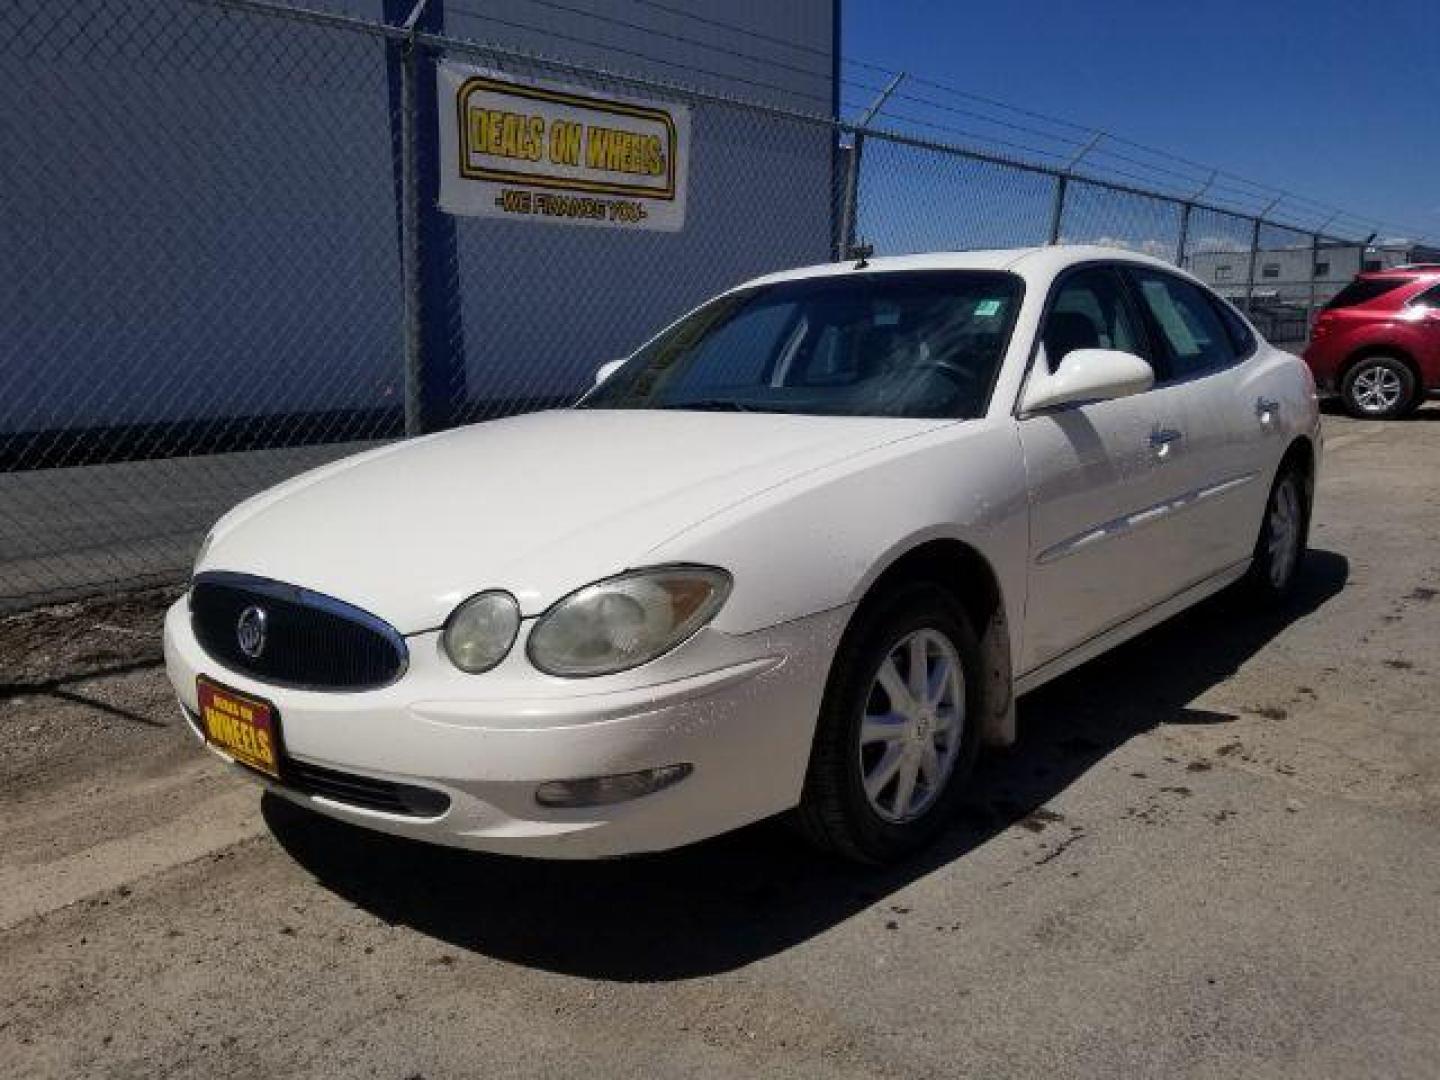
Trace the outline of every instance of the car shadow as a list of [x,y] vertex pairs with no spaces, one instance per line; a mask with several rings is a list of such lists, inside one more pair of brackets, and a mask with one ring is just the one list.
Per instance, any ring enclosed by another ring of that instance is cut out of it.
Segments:
[[940,842],[904,866],[882,869],[857,868],[814,853],[777,820],[671,853],[590,863],[535,861],[472,853],[392,838],[337,822],[267,794],[262,814],[277,840],[321,885],[387,922],[407,926],[451,946],[529,967],[620,982],[676,980],[729,971],[794,946],[876,904],[901,887],[971,852],[1009,827],[1044,828],[1044,805],[1126,741],[1161,724],[1225,724],[1235,717],[1192,707],[1195,697],[1228,677],[1288,625],[1312,614],[1342,589],[1348,577],[1348,561],[1332,551],[1311,551],[1296,594],[1282,609],[1258,614],[1234,593],[1223,593],[1021,700],[1019,746],[981,759],[969,801]]

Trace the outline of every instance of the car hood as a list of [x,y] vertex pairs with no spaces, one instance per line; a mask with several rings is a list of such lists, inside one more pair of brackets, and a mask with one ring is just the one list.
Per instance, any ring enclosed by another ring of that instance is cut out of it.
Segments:
[[366,608],[407,634],[436,628],[465,597],[487,588],[506,588],[517,596],[525,615],[536,615],[561,596],[589,582],[646,563],[646,554],[685,528],[811,471],[943,425],[948,421],[696,412],[582,409],[545,412],[495,421],[383,447],[303,474],[242,504],[221,519],[198,569],[248,573],[302,586]]

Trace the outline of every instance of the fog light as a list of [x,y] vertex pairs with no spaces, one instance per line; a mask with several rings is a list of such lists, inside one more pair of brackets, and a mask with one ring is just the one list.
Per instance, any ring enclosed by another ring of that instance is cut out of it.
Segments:
[[693,771],[693,766],[686,762],[637,772],[604,777],[551,781],[540,785],[535,792],[536,801],[544,807],[570,808],[613,804],[653,793],[681,781]]

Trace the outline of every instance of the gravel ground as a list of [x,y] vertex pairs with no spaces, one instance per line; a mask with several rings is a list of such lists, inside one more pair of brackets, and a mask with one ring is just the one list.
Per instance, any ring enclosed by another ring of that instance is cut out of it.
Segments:
[[1328,417],[1328,450],[1303,590],[1289,611],[1259,619],[1223,595],[1022,701],[1020,747],[983,760],[974,798],[942,845],[924,861],[886,873],[858,872],[811,856],[773,823],[671,855],[588,865],[522,862],[458,853],[367,835],[265,797],[192,745],[157,666],[160,593],[108,605],[71,606],[0,621],[0,1065],[3,1076],[231,1077],[724,1076],[1434,1076],[1440,1055],[1440,765],[1436,684],[1440,649],[1440,409],[1388,426]]

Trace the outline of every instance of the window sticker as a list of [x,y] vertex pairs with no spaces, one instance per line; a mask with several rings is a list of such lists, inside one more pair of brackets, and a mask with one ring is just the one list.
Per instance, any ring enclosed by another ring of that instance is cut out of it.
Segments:
[[977,303],[974,312],[975,317],[995,317],[999,312],[1001,307],[1002,301],[998,299],[986,299]]

